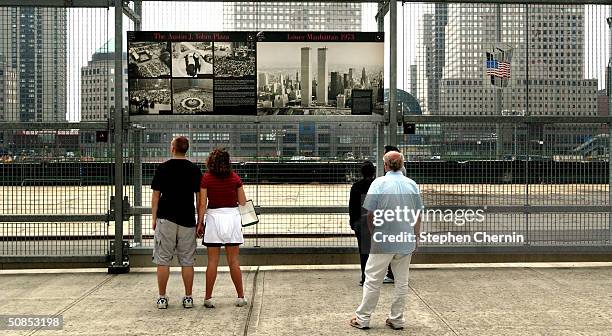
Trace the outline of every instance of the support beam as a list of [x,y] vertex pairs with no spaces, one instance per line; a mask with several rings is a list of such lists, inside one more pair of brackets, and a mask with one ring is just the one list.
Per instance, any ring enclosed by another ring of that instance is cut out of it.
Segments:
[[[383,157],[385,141],[385,125],[382,119],[379,123],[375,123],[376,127],[376,168],[376,176],[380,176],[384,175],[384,168]],[[384,18],[388,9],[385,10],[385,2],[388,6],[388,0],[384,1],[380,1],[378,4],[378,13],[376,17],[377,25],[377,32],[384,32]]]
[[115,223],[114,242],[114,262],[109,266],[108,273],[125,273],[129,272],[129,263],[125,263],[126,259],[123,252],[123,223],[124,219],[123,186],[124,182],[123,175],[123,137],[124,133],[123,128],[123,52],[123,3],[118,0],[115,4],[115,74],[114,82],[115,86],[114,123],[115,169],[114,173],[115,177],[114,196],[114,219]]
[[162,122],[168,122],[173,121],[182,122],[205,123],[276,123],[299,122],[316,122],[327,123],[331,122],[344,123],[354,122],[361,123],[375,123],[383,121],[383,116],[378,114],[371,115],[277,115],[250,116],[228,115],[211,115],[209,116],[203,115],[136,115],[130,116],[130,121],[134,123],[141,123],[149,121]]
[[478,116],[474,115],[470,116],[432,115],[406,115],[403,120],[407,123],[456,123],[461,124],[470,123],[479,124],[496,123],[519,124],[603,124],[612,122],[612,116],[524,116],[506,116],[488,115]]
[[91,222],[106,222],[110,219],[108,214],[40,214],[36,215],[13,214],[9,215],[0,215],[0,223],[52,223]]
[[375,14],[375,19],[378,25],[378,31],[383,33],[384,29],[384,18],[387,13],[388,13],[389,9],[389,1],[391,0],[384,0],[378,3],[378,11],[376,15]]
[[[500,213],[513,214],[518,213],[539,214],[562,213],[608,213],[611,209],[606,205],[508,205],[468,206],[454,205],[446,206],[434,206],[425,208],[429,211],[464,210],[484,210],[486,214],[496,214]],[[256,207],[256,212],[259,214],[342,214],[348,213],[348,207],[342,206],[281,206],[277,207]],[[128,214],[132,216],[141,215],[151,215],[151,207],[138,206],[126,210]]]
[[134,10],[135,14],[141,19],[137,22],[135,20],[134,25],[134,30],[137,31],[143,30],[142,29],[142,0],[135,0],[134,3]]
[[389,70],[390,74],[389,79],[389,118],[390,116],[388,131],[388,145],[396,146],[398,145],[397,136],[398,124],[397,98],[397,64],[398,66],[397,57],[397,1],[391,1],[389,6],[390,18],[389,22],[390,32],[389,36],[390,54]]
[[[143,176],[142,171],[143,165],[142,150],[142,145],[143,133],[145,128],[141,126],[139,127],[134,127],[132,131],[133,139],[132,137],[133,155],[133,188],[134,206],[142,206],[143,194],[142,196]],[[142,244],[142,216],[138,215],[134,215],[134,244]]]
[[72,8],[108,8],[114,6],[115,0],[4,0],[0,3],[0,7],[49,7]]
[[123,6],[123,12],[134,24],[135,25],[140,25],[141,21],[141,17],[133,10],[129,7],[127,5]]
[[72,129],[85,130],[107,130],[109,126],[107,122],[77,122],[73,123],[69,122],[0,122],[0,130],[26,130],[30,131],[39,130],[68,130]]
[[[28,6],[33,7],[68,7],[76,8],[80,7],[87,8],[108,8],[115,5],[115,0],[4,0],[0,3],[0,7],[7,7],[11,6],[24,7]],[[609,0],[577,0],[573,1],[565,0],[476,0],[437,0],[438,3],[482,3],[493,4],[497,3],[513,5],[526,4],[570,5],[610,5]],[[350,3],[354,3],[354,0],[303,0],[298,2],[305,2]],[[402,1],[404,3],[422,3],[422,0],[396,0],[396,2]],[[184,0],[188,2],[219,2],[216,0]],[[361,3],[379,3],[381,0],[360,0]],[[168,0],[145,0],[151,2],[160,2]],[[266,0],[256,0],[252,2],[262,2]],[[287,0],[281,0],[277,2],[290,2]]]

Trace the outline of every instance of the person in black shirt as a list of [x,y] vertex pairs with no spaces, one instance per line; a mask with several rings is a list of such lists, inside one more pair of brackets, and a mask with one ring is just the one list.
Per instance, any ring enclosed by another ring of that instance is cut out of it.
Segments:
[[351,228],[354,232],[357,239],[359,249],[361,266],[361,278],[360,285],[364,285],[365,277],[364,273],[369,254],[369,248],[370,236],[366,221],[365,211],[362,207],[364,199],[373,180],[376,172],[376,169],[372,162],[365,161],[361,168],[362,179],[353,184],[351,188],[349,202],[349,219]]
[[166,289],[169,276],[169,266],[173,256],[177,255],[179,263],[182,267],[182,274],[185,290],[185,295],[183,299],[183,307],[188,308],[193,307],[192,291],[194,275],[194,265],[196,246],[196,225],[194,199],[195,194],[199,205],[200,199],[199,193],[200,189],[201,172],[199,168],[185,157],[189,147],[189,140],[185,137],[176,137],[171,144],[172,158],[158,166],[151,185],[152,192],[152,227],[154,231],[153,261],[157,266],[157,275],[159,294],[157,305],[161,310],[168,307],[168,299],[166,295]]

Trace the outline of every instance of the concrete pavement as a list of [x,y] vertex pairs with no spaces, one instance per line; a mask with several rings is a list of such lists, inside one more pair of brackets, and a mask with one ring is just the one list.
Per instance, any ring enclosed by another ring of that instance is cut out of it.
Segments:
[[0,331],[2,335],[267,335],[556,335],[612,335],[612,263],[553,264],[517,264],[415,265],[410,274],[411,293],[406,311],[407,327],[405,331],[392,331],[384,326],[385,314],[389,307],[393,285],[384,285],[380,301],[369,331],[361,331],[350,327],[347,322],[361,299],[361,289],[358,285],[359,271],[355,266],[303,267],[246,267],[244,274],[246,293],[251,302],[247,307],[233,307],[235,293],[226,269],[221,269],[215,291],[217,309],[207,309],[202,306],[204,285],[203,269],[197,268],[195,287],[195,308],[186,310],[181,307],[182,284],[178,270],[172,273],[169,287],[170,307],[166,311],[155,308],[156,289],[154,269],[135,269],[127,275],[108,275],[102,270],[0,271],[0,315],[41,314],[63,314],[64,331],[29,330],[25,331]]

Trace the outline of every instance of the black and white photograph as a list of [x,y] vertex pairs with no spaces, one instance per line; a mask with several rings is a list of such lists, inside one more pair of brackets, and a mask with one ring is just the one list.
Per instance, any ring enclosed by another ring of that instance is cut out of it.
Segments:
[[197,77],[201,75],[211,75],[213,72],[213,46],[212,42],[172,42],[172,77]]
[[166,114],[172,114],[171,100],[170,79],[133,79],[129,81],[129,107],[131,115]]
[[383,108],[384,72],[384,42],[259,42],[257,49],[257,101],[258,115],[351,115],[352,90],[358,90],[362,93],[370,91],[372,95],[373,107],[371,113],[382,113]]
[[173,79],[172,88],[173,86],[173,100],[174,114],[196,114],[213,113],[213,79]]
[[214,75],[217,77],[235,77],[254,76],[256,69],[256,63],[255,42],[214,42],[214,60],[213,64],[214,68]]
[[169,43],[165,42],[130,42],[128,48],[128,72],[130,78],[156,78],[170,75],[171,59],[171,54],[169,48]]

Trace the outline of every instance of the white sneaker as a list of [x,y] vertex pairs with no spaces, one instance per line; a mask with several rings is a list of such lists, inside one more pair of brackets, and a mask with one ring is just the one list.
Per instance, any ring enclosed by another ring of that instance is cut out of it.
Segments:
[[237,298],[235,302],[235,306],[240,307],[246,306],[248,303],[246,299],[244,298]]
[[207,308],[215,308],[215,307],[214,303],[212,299],[213,298],[204,300],[204,306]]
[[167,297],[159,297],[157,300],[157,308],[160,309],[167,309],[168,305],[168,301]]
[[387,276],[386,275],[383,281],[384,284],[390,284],[394,283],[394,279]]
[[182,302],[184,308],[193,308],[193,298],[190,296],[184,296]]

